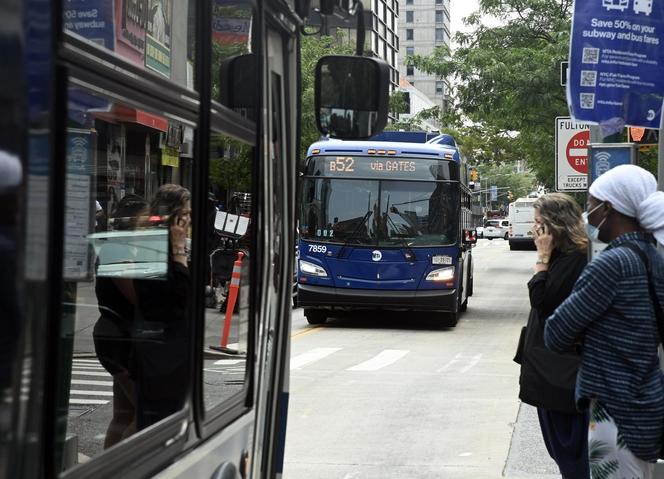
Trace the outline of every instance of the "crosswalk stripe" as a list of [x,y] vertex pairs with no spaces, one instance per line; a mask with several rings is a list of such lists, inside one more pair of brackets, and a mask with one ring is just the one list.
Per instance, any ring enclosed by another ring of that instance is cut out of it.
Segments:
[[324,358],[342,349],[340,348],[316,348],[304,353],[291,358],[290,365],[290,370],[300,369]]
[[346,369],[349,371],[375,371],[391,365],[409,353],[409,350],[384,350],[373,358],[349,368]]
[[95,396],[113,396],[113,392],[109,391],[103,391],[83,390],[70,390],[70,395],[74,395]]
[[235,365],[240,363],[244,363],[247,361],[244,359],[224,359],[214,362],[214,365]]
[[89,365],[91,366],[84,366],[74,365],[72,369],[75,370],[79,370],[98,371],[106,371],[106,369],[101,366],[95,366]]
[[102,405],[107,404],[110,402],[108,400],[92,399],[70,399],[70,402],[69,400],[70,405]]
[[73,362],[74,364],[79,363],[97,364],[98,365],[100,364],[98,360],[84,359],[74,359]]
[[111,377],[111,375],[107,372],[86,371],[73,370],[72,375],[94,376],[103,377]]
[[114,382],[110,381],[102,381],[88,380],[72,379],[70,384],[77,385],[81,385],[102,386],[108,386],[112,387]]

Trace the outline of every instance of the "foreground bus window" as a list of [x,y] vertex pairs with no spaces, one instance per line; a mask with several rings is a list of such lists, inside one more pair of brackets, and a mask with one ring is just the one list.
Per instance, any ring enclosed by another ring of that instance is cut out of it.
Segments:
[[172,81],[191,90],[194,90],[194,41],[195,35],[193,18],[196,4],[195,0],[109,0],[94,2],[84,2],[73,0],[65,0],[63,7],[63,26],[67,32],[90,43],[103,48],[139,67]]
[[182,409],[189,390],[190,324],[188,316],[191,281],[189,277],[191,194],[186,185],[190,184],[186,140],[193,137],[193,125],[175,122],[161,115],[112,101],[73,86],[69,91],[66,164],[62,316],[58,357],[57,426],[57,460],[63,470],[80,463]]
[[211,136],[208,205],[207,255],[209,259],[209,278],[206,289],[205,340],[211,351],[220,353],[218,357],[208,355],[205,361],[203,375],[204,385],[203,390],[205,406],[209,411],[243,390],[246,381],[247,365],[246,357],[250,327],[250,267],[254,254],[250,240],[252,224],[252,174],[254,150],[251,146],[214,131]]

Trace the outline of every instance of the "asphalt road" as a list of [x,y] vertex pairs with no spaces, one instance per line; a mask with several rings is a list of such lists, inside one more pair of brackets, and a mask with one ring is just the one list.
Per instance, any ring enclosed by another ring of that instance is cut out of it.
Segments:
[[560,477],[543,445],[534,409],[518,401],[518,367],[512,360],[521,326],[525,324],[529,308],[526,285],[536,256],[533,251],[510,251],[506,241],[484,239],[474,248],[475,294],[470,299],[468,309],[455,328],[439,328],[432,317],[416,313],[366,312],[330,320],[323,326],[313,327],[307,324],[301,309],[294,311],[291,368],[291,388],[284,477],[288,479],[369,479],[402,478],[487,479],[506,477],[539,479]]

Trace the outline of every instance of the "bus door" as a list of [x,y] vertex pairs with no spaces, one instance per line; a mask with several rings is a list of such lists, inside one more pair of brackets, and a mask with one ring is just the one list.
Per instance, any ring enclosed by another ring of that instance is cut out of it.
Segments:
[[[266,102],[267,128],[263,136],[268,140],[264,146],[261,164],[261,177],[272,179],[262,183],[265,212],[265,229],[273,233],[268,240],[262,244],[265,264],[262,281],[263,288],[262,299],[264,306],[259,330],[260,346],[258,353],[256,402],[257,412],[254,440],[254,455],[252,463],[253,477],[280,477],[282,472],[288,398],[288,388],[290,348],[290,298],[292,271],[293,227],[294,221],[293,206],[296,148],[296,131],[294,117],[297,111],[296,95],[297,87],[297,43],[288,30],[287,17],[281,16],[283,22],[268,21],[265,41],[267,62],[264,84]],[[276,14],[269,17],[275,19],[280,17]]]

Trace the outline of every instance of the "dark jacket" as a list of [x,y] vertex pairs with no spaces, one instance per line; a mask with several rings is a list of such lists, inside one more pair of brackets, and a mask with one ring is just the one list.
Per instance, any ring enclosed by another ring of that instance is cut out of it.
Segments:
[[576,351],[572,350],[562,353],[551,352],[545,345],[543,336],[545,320],[570,294],[577,279],[586,265],[587,257],[585,252],[562,253],[554,251],[551,258],[548,271],[535,274],[528,283],[531,308],[526,330],[521,360],[520,389],[519,397],[524,402],[537,407],[564,413],[577,413],[574,395],[576,377],[581,357]]

